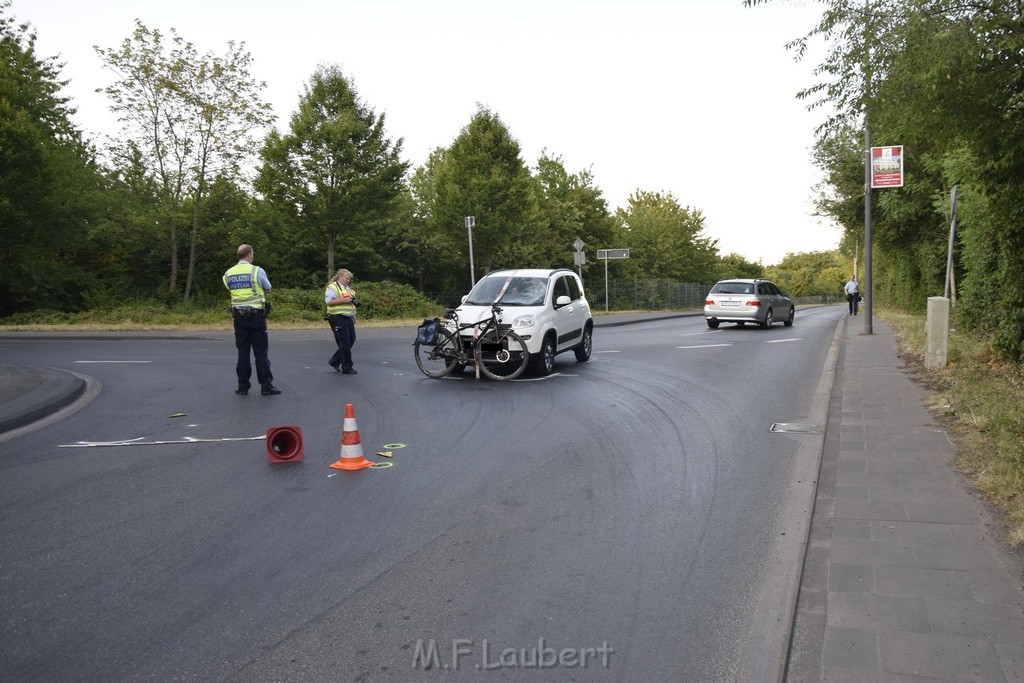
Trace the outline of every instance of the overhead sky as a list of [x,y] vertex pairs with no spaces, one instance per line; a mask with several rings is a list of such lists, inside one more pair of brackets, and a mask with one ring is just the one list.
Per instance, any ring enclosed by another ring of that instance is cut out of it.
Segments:
[[[267,84],[263,97],[273,105],[279,130],[285,130],[302,90],[319,64],[336,64],[354,84],[365,104],[385,116],[388,137],[403,139],[404,158],[415,167],[424,164],[431,149],[449,146],[482,104],[500,117],[520,144],[524,162],[533,168],[543,150],[561,159],[568,172],[590,171],[611,208],[623,207],[635,190],[672,193],[680,204],[703,212],[707,236],[716,239],[722,255],[733,252],[771,266],[789,253],[835,249],[840,230],[813,214],[813,197],[821,176],[812,163],[813,130],[823,119],[795,97],[799,90],[814,84],[815,52],[799,63],[783,46],[816,25],[822,6],[814,1],[781,0],[745,9],[741,0],[338,0],[181,0],[153,3],[124,0],[14,0],[9,13],[35,27],[39,56],[58,57],[70,82],[64,92],[79,110],[74,121],[90,135],[110,134],[118,131],[105,97],[94,92],[114,80],[92,47],[115,48],[131,35],[135,20],[167,34],[172,27],[202,53],[224,54],[228,41],[243,42],[253,58],[252,75]],[[626,243],[586,246],[592,259],[596,249],[629,247]]]

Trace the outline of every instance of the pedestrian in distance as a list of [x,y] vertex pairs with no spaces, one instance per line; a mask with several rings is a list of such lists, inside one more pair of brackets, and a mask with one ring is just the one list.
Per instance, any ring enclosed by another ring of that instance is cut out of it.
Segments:
[[329,360],[329,364],[335,371],[345,374],[358,374],[353,366],[352,347],[356,340],[355,320],[357,307],[361,305],[349,284],[354,274],[345,269],[339,269],[333,278],[327,283],[324,298],[327,309],[327,320],[333,332],[337,348],[335,352]]
[[856,278],[856,274],[854,274],[844,287],[845,294],[848,302],[850,315],[857,315],[858,311],[858,304],[860,300],[859,285]]
[[257,379],[263,396],[279,395],[281,391],[274,386],[268,355],[269,342],[266,319],[270,307],[265,294],[271,290],[271,284],[263,268],[253,265],[254,251],[249,244],[241,244],[237,250],[238,263],[224,272],[223,281],[230,293],[237,356],[236,371],[238,383],[235,393],[241,395],[248,394],[252,369],[250,361],[250,353],[255,357]]

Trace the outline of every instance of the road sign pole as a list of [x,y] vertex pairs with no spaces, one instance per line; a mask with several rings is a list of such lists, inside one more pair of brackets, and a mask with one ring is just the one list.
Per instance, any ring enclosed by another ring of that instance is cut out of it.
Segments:
[[597,259],[605,261],[605,293],[606,313],[609,309],[608,274],[608,259],[618,259],[629,258],[629,248],[623,249],[599,249],[597,252]]
[[582,266],[585,262],[585,252],[582,251],[585,244],[578,236],[573,244],[574,250],[574,261],[577,266],[581,284],[582,282]]
[[608,280],[608,260],[609,259],[605,258],[605,304],[606,314],[609,310],[609,303],[608,299],[609,295]]

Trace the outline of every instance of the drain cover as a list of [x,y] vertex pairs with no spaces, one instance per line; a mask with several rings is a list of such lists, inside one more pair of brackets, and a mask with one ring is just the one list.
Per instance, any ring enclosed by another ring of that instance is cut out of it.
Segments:
[[817,425],[806,423],[773,423],[769,431],[772,432],[800,433],[820,433],[822,429]]

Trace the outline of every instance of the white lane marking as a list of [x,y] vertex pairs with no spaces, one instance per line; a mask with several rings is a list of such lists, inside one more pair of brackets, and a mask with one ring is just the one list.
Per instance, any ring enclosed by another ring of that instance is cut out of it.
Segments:
[[141,361],[119,360],[77,360],[79,361],[72,361],[77,364],[146,364],[154,362],[149,360]]
[[593,351],[594,354],[605,353],[618,353],[622,351],[618,350],[605,350],[603,351]]
[[698,349],[702,348],[725,347],[729,347],[733,345],[732,343],[722,343],[718,344],[695,345],[687,346],[680,346],[676,348],[683,349]]
[[801,341],[801,338],[786,338],[788,339],[769,340],[764,343],[779,343],[797,341]]

